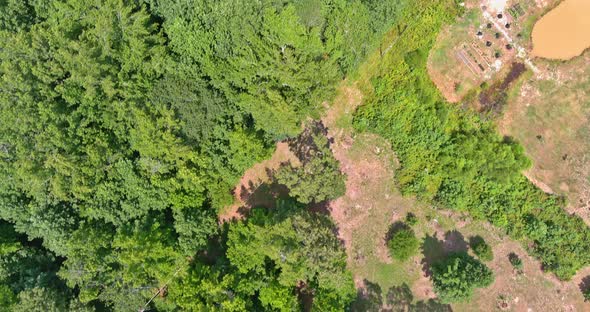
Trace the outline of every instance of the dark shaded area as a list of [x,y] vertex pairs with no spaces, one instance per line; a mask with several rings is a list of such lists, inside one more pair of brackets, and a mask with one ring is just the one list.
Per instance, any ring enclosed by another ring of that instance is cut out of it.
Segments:
[[384,302],[383,297],[383,293],[380,286],[365,279],[363,282],[365,286],[364,289],[359,289],[357,293],[357,298],[350,307],[350,310],[356,312],[444,312],[452,312],[450,305],[440,303],[437,299],[430,299],[426,301],[419,301],[413,304],[414,297],[410,288],[406,283],[392,287],[387,291]]
[[448,255],[457,252],[465,252],[468,250],[468,246],[463,235],[458,231],[454,230],[446,232],[443,239],[438,239],[437,234],[427,235],[424,239],[421,248],[424,257],[422,261],[423,271],[427,277],[431,276],[431,271],[430,269],[434,263],[444,259]]
[[475,235],[477,236],[473,236],[469,237],[469,246],[472,248],[481,244],[485,244],[485,240],[479,235]]
[[386,300],[387,305],[392,308],[387,311],[395,312],[400,312],[405,311],[411,306],[413,299],[413,295],[409,286],[404,282],[401,286],[395,286],[390,288],[387,293]]
[[273,181],[270,183],[264,183],[256,187],[250,181],[248,189],[242,187],[241,194],[242,200],[244,200],[249,207],[255,207],[274,208],[276,204],[276,200],[280,198],[287,198],[288,196],[289,190],[284,186]]
[[350,309],[355,312],[368,311],[381,311],[383,304],[382,292],[381,287],[377,284],[364,279],[363,281],[364,285],[364,288],[358,289],[357,292],[357,296],[356,300],[352,303]]
[[[321,120],[313,120],[308,123],[302,133],[297,137],[287,140],[289,148],[302,163],[305,163],[316,157],[318,152],[320,152],[320,148],[316,144],[313,137],[319,135],[327,137],[328,129]],[[333,138],[328,138],[328,148],[333,142]]]
[[390,226],[388,231],[386,234],[386,241],[388,241],[392,238],[395,233],[401,230],[411,230],[411,227],[406,224],[406,223],[401,221],[397,221]]
[[590,290],[590,275],[584,277],[579,285],[578,285],[581,291],[584,292]]
[[426,301],[420,301],[418,302],[410,308],[410,311],[415,312],[451,312],[453,311],[450,305],[446,304],[444,304],[435,299],[430,299]]
[[326,200],[318,203],[310,203],[307,208],[309,211],[326,215],[330,214],[330,200]]
[[433,264],[443,259],[445,254],[444,249],[443,241],[438,239],[436,232],[433,236],[427,235],[424,239],[421,248],[424,257],[422,261],[423,271],[428,277],[431,276],[431,271],[430,269]]
[[578,286],[584,297],[585,301],[590,301],[590,275],[584,277],[581,282]]
[[507,100],[507,91],[512,83],[518,79],[526,70],[525,64],[516,62],[511,65],[510,70],[505,78],[500,82],[494,84],[479,94],[479,100],[482,112],[487,112],[500,113]]
[[444,244],[444,248],[445,254],[456,252],[466,252],[468,249],[468,245],[463,235],[458,231],[455,230],[445,233]]
[[297,285],[296,290],[297,296],[301,305],[302,311],[307,312],[312,311],[313,303],[313,289],[310,289],[306,283],[305,282],[301,282]]

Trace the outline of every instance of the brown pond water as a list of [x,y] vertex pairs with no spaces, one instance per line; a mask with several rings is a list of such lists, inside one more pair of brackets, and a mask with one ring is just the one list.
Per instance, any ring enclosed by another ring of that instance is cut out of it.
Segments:
[[552,59],[558,59],[567,60],[579,55],[590,46],[590,0],[564,0],[564,1],[540,19],[535,25],[532,33],[533,49],[532,54],[535,56]]

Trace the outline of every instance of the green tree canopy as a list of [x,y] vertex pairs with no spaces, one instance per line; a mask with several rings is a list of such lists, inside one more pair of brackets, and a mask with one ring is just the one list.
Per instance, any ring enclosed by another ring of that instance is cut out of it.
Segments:
[[481,262],[465,253],[453,253],[443,260],[434,264],[431,269],[432,271],[432,280],[435,291],[441,302],[446,303],[466,301],[470,299],[475,288],[486,287],[490,285],[494,280],[493,272]]
[[318,203],[327,200],[335,199],[345,194],[345,176],[340,170],[339,164],[332,154],[327,136],[327,130],[320,122],[315,122],[308,125],[303,133],[295,139],[290,141],[290,148],[299,159],[300,165],[296,166],[290,163],[282,167],[275,173],[275,177],[278,183],[286,186],[289,190],[289,195],[295,198],[302,203]]
[[407,260],[414,255],[415,255],[418,250],[420,243],[413,230],[409,228],[402,228],[393,232],[392,237],[388,240],[387,245],[389,249],[391,256],[396,259],[403,261]]

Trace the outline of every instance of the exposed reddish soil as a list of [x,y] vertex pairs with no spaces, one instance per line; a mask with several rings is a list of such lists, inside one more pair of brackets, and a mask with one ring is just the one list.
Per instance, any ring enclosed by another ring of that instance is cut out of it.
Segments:
[[235,188],[233,192],[235,199],[235,203],[225,209],[219,216],[219,222],[226,222],[235,219],[239,219],[243,218],[246,212],[254,206],[272,207],[274,204],[274,196],[267,196],[269,193],[285,191],[274,186],[275,189],[269,189],[261,190],[260,186],[271,180],[270,174],[279,168],[281,164],[289,162],[296,165],[300,162],[290,150],[288,144],[284,142],[278,142],[271,158],[256,164],[246,171]]
[[427,69],[430,77],[433,82],[446,100],[452,103],[456,103],[460,101],[460,97],[455,90],[454,83],[446,77],[439,71],[434,70],[434,69],[430,62],[429,63]]

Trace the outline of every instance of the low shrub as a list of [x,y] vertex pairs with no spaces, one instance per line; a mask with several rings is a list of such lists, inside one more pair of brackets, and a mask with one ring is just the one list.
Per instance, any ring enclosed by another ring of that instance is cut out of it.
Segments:
[[399,260],[404,261],[408,259],[413,256],[417,252],[419,245],[419,241],[415,235],[414,231],[409,228],[403,228],[394,232],[387,244],[392,257]]
[[493,253],[492,249],[485,241],[481,236],[476,236],[470,239],[470,245],[473,251],[478,257],[480,259],[483,261],[489,261],[493,260]]

